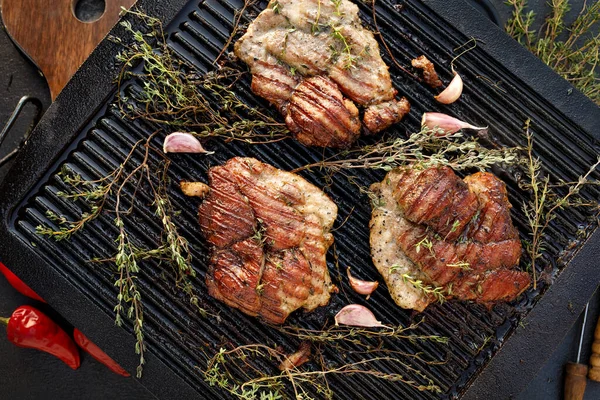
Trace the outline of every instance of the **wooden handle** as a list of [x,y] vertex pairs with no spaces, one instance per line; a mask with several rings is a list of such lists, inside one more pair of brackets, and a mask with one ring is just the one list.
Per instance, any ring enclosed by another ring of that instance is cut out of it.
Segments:
[[590,369],[588,375],[589,379],[595,381],[600,382],[600,318],[599,318],[595,328],[594,337],[594,341],[592,345],[592,354],[589,361],[590,365]]
[[566,366],[566,373],[564,391],[564,400],[581,400],[583,399],[586,386],[588,369],[586,365],[582,364],[568,363]]
[[122,6],[127,8],[131,7],[135,0],[105,0],[105,12],[98,20],[91,22],[83,22],[77,19],[74,14],[74,7],[78,0],[2,0],[2,18],[7,31],[12,38],[37,66],[45,76],[48,82],[53,101],[70,78],[117,21]]
[[588,369],[586,365],[582,364],[568,363],[566,366],[566,373],[564,391],[564,400],[581,400],[583,399],[586,386]]

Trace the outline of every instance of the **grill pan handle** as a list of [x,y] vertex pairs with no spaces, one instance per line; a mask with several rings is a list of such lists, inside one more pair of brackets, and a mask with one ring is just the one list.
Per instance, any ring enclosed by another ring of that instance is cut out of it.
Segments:
[[19,101],[16,106],[4,127],[0,133],[0,149],[3,142],[8,135],[8,133],[12,128],[26,104],[31,103],[36,107],[36,113],[29,127],[23,136],[17,147],[0,160],[0,167],[1,167],[12,159],[20,150],[23,147],[32,131],[39,121],[41,117],[43,108],[42,103],[38,98],[30,96],[23,96]]

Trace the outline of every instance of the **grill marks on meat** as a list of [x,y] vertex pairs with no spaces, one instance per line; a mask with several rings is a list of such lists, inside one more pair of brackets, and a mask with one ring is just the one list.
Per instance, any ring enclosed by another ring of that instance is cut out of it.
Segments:
[[364,125],[367,134],[375,133],[383,130],[400,120],[410,111],[410,105],[406,99],[404,98],[399,100],[395,99],[386,102],[370,106],[365,110],[363,120]]
[[[387,65],[381,59],[378,45],[372,33],[362,27],[358,14],[358,6],[346,0],[342,0],[337,7],[334,3],[317,0],[279,0],[271,3],[250,25],[246,33],[235,45],[235,54],[248,64],[253,75],[252,91],[272,103],[285,118],[286,124],[296,139],[304,144],[325,147],[347,147],[358,138],[363,127],[366,133],[376,133],[401,120],[410,109],[407,99],[395,99],[397,92],[392,85]],[[364,109],[362,125],[359,108]]]
[[209,278],[205,281],[210,295],[219,299],[226,298],[228,304],[250,315],[258,315],[261,307],[261,302],[256,287],[259,285],[264,266],[264,256],[260,244],[251,238],[234,244],[229,248],[219,249],[215,251],[210,260]]
[[354,142],[360,134],[361,125],[358,110],[352,101],[344,98],[335,83],[329,79],[317,76],[305,80],[299,84],[292,96],[288,108],[286,123],[290,130],[300,142],[323,147],[343,147],[348,143]]
[[278,110],[282,114],[286,115],[287,106],[296,87],[301,80],[296,76],[291,76],[288,70],[282,66],[278,65],[270,66],[264,63],[263,67],[257,69],[261,72],[254,73],[251,85],[251,90],[258,95],[269,100]]
[[[402,274],[407,274],[430,285],[443,287],[447,297],[486,303],[513,300],[531,284],[529,274],[513,269],[518,265],[521,253],[521,243],[510,217],[510,208],[504,183],[490,173],[476,173],[462,180],[446,167],[423,169],[392,170],[386,177],[383,182],[373,185],[372,189],[379,197],[380,206],[374,208],[371,223],[371,246],[374,263],[386,281],[396,303],[402,307],[422,311],[433,299],[401,279]],[[390,272],[391,265],[397,266]],[[392,234],[381,233],[388,231]]]
[[464,179],[470,190],[478,197],[481,207],[478,218],[471,226],[470,237],[479,242],[495,242],[504,239],[519,239],[518,232],[511,222],[510,211],[510,207],[503,206],[508,200],[505,185],[493,175],[488,173],[477,173],[469,176]]
[[328,303],[333,286],[326,266],[326,253],[333,240],[330,230],[337,215],[337,207],[322,191],[297,175],[280,170],[251,158],[236,157],[228,161],[225,165],[211,168],[209,174],[211,191],[199,208],[199,219],[203,234],[212,246],[210,264],[206,279],[209,295],[252,316],[259,316],[269,323],[282,324],[290,313],[300,308],[311,310]]
[[371,253],[374,264],[386,283],[392,299],[401,307],[420,311],[424,310],[431,301],[428,297],[423,295],[422,291],[404,280],[401,276],[408,274],[416,279],[424,280],[426,276],[403,251],[397,239],[405,231],[410,229],[414,226],[404,217],[400,207],[393,197],[393,188],[398,184],[398,175],[392,171],[386,177],[383,182],[371,186],[372,192],[377,196],[370,223],[370,243]]
[[417,174],[410,170],[405,170],[400,177],[401,183],[394,190],[394,198],[399,204],[408,220],[417,224],[425,224],[445,239],[451,241],[457,238],[478,210],[479,206],[476,195],[471,192],[465,183],[448,168],[429,168]]

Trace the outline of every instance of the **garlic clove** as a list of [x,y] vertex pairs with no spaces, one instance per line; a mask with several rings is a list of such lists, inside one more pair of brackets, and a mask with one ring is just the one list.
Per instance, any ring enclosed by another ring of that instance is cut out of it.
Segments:
[[454,71],[454,77],[447,87],[439,94],[434,97],[439,103],[446,104],[450,104],[456,101],[461,96],[463,89],[463,81],[460,75]]
[[377,288],[380,282],[374,281],[369,281],[361,280],[352,276],[350,272],[350,268],[348,266],[347,273],[349,279],[350,285],[354,291],[358,293],[363,295],[367,295],[367,301],[371,295]]
[[451,134],[463,129],[483,130],[488,128],[486,127],[478,127],[445,114],[433,112],[427,112],[422,115],[421,128],[425,127],[432,130],[438,129],[447,134]]
[[344,307],[336,314],[335,319],[336,326],[340,325],[344,325],[360,327],[386,327],[381,322],[377,320],[374,314],[364,306],[356,304],[352,304]]
[[193,134],[182,132],[175,132],[166,136],[163,145],[163,149],[164,153],[197,153],[212,154],[215,152],[210,152],[205,150],[197,138],[192,135]]

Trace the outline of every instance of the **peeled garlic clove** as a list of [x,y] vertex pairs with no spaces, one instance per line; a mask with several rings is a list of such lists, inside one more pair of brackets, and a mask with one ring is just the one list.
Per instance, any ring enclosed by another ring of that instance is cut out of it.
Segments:
[[165,139],[163,145],[163,149],[164,153],[196,153],[213,154],[213,152],[206,151],[201,144],[198,139],[189,133],[179,132],[175,132],[168,135]]
[[336,326],[341,324],[344,325],[362,327],[384,327],[385,325],[378,321],[372,312],[364,306],[356,304],[353,304],[346,306],[336,314],[335,319]]
[[454,77],[450,83],[441,93],[434,97],[437,101],[443,104],[450,104],[454,102],[461,96],[463,89],[463,81],[458,73],[454,72]]
[[462,129],[484,130],[488,127],[478,127],[445,114],[432,112],[425,112],[422,117],[421,128],[426,127],[432,130],[439,129],[448,134],[454,133]]
[[358,293],[363,295],[367,295],[367,299],[369,298],[370,294],[374,292],[380,283],[376,281],[367,281],[358,279],[352,276],[350,272],[350,268],[347,268],[347,274],[349,279],[350,285],[354,291]]

